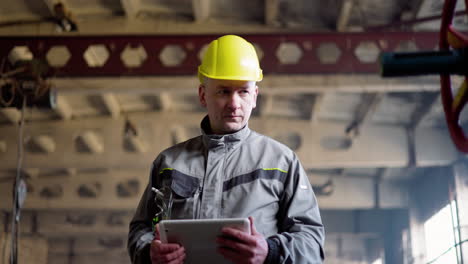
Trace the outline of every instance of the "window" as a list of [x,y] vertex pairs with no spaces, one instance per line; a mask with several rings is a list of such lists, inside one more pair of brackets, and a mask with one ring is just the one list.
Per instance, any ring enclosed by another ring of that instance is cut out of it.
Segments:
[[428,263],[435,264],[454,264],[458,263],[458,253],[459,247],[454,246],[459,242],[458,229],[458,220],[456,216],[456,205],[455,201],[454,200],[435,214],[424,223],[424,227],[426,248],[426,254]]

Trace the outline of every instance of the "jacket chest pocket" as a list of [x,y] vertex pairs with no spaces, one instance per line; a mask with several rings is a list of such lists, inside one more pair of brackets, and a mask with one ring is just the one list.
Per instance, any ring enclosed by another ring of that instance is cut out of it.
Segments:
[[196,218],[196,211],[197,201],[199,197],[200,193],[199,188],[199,182],[198,178],[193,177],[189,176],[183,177],[172,177],[171,187],[173,195],[173,200],[171,214],[171,219],[192,219]]

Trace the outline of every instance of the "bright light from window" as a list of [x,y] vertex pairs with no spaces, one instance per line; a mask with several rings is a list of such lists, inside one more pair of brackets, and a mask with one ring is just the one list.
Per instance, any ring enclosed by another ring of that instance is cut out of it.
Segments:
[[382,260],[383,259],[379,258],[377,259],[373,262],[371,263],[374,264],[382,264]]
[[451,249],[451,250],[436,260],[433,264],[440,264],[457,263],[457,258],[455,248],[450,247],[452,247],[455,243],[453,220],[452,220],[450,204],[449,204],[435,214],[425,222],[424,226],[426,247],[426,251],[427,261],[432,261],[443,253],[450,248]]

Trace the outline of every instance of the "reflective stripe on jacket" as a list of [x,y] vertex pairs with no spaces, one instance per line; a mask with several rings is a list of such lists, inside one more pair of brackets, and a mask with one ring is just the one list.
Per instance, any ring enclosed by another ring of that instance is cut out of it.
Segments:
[[[133,219],[130,224],[128,248],[132,263],[151,263],[149,259],[149,245],[154,237],[151,231],[151,220],[156,211],[151,187],[171,186],[174,198],[171,214],[172,219],[195,219],[245,217],[252,216],[257,230],[267,238],[276,240],[280,249],[280,263],[322,263],[323,255],[324,231],[317,202],[307,176],[295,153],[284,145],[270,138],[252,131],[247,126],[236,133],[225,135],[202,135],[176,145],[162,152],[153,163],[148,186],[144,192]],[[206,116],[201,125],[205,132],[209,121]]]

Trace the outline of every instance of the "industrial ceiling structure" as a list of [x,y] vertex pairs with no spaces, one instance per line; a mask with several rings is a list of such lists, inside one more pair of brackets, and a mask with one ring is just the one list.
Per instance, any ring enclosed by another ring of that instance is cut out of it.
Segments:
[[[57,107],[53,109],[25,109],[24,146],[22,173],[27,177],[28,191],[21,231],[25,236],[37,235],[29,242],[45,241],[43,250],[35,255],[49,260],[35,263],[94,263],[99,261],[129,263],[125,248],[128,223],[148,179],[150,164],[161,150],[199,134],[199,123],[206,112],[198,102],[196,68],[207,44],[222,34],[239,34],[255,44],[266,77],[259,84],[260,96],[249,127],[282,142],[297,152],[316,191],[324,218],[333,222],[336,214],[362,209],[361,222],[330,231],[327,242],[328,263],[367,263],[359,252],[377,235],[363,223],[383,220],[369,212],[382,209],[395,210],[408,207],[408,184],[435,167],[449,166],[463,156],[453,147],[447,131],[439,92],[440,86],[437,76],[385,79],[379,76],[379,54],[386,51],[437,50],[439,19],[424,19],[440,15],[443,0],[338,0],[328,1],[290,0],[62,0],[66,20],[76,26],[76,31],[59,23],[55,0],[0,1],[0,58],[3,66],[21,60],[41,59],[48,62],[47,80],[57,91]],[[5,212],[0,221],[8,229],[12,184],[17,169],[20,109],[0,107],[0,208]],[[455,27],[468,31],[467,15],[455,17]],[[453,86],[458,87],[462,79],[452,77]],[[466,9],[461,0],[456,10]],[[347,220],[357,221],[354,215]]]

